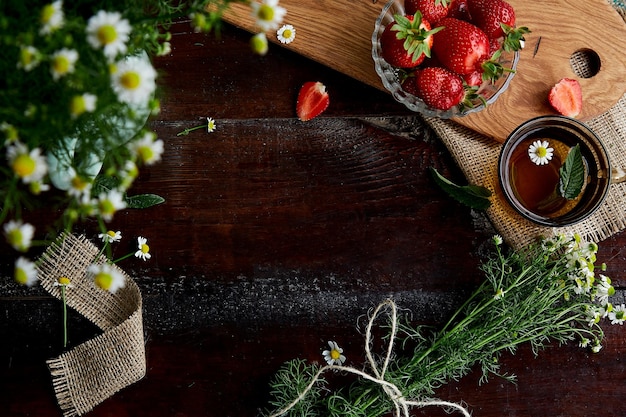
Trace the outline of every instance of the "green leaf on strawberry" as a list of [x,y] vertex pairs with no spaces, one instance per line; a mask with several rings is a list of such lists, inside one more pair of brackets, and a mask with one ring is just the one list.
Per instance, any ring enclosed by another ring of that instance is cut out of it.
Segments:
[[514,28],[503,23],[501,25],[505,37],[501,48],[508,52],[517,51],[521,49],[525,40],[524,35],[532,32],[526,27]]
[[396,32],[396,38],[399,40],[404,40],[403,46],[405,50],[412,58],[412,62],[417,62],[422,55],[429,58],[431,57],[432,35],[444,29],[440,27],[432,29],[429,22],[423,19],[420,11],[417,11],[414,15],[409,17],[399,14],[394,15],[395,23],[390,29]]

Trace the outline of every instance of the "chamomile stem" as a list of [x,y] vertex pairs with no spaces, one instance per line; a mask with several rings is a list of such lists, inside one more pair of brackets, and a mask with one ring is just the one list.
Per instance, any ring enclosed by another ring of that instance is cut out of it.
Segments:
[[67,338],[68,340],[67,333],[67,307],[66,298],[65,285],[61,285],[61,293],[63,305],[63,324],[64,344],[64,348],[68,347],[67,346]]
[[112,261],[113,264],[117,263],[134,255],[134,253],[132,252],[123,256]]
[[205,125],[201,125],[190,128],[188,128],[178,133],[177,136],[182,136],[187,135],[192,131],[207,127],[206,123]]

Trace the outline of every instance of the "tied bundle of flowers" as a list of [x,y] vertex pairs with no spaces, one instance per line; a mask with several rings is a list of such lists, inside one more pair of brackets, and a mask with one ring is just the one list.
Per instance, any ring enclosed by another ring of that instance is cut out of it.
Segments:
[[[127,208],[146,208],[165,201],[154,194],[127,195],[141,167],[159,162],[164,151],[164,143],[147,124],[149,117],[159,112],[157,73],[151,61],[151,57],[171,53],[169,26],[177,19],[187,20],[196,31],[213,31],[218,29],[224,12],[234,0],[124,0],[117,2],[99,0],[47,1],[33,2],[0,2],[0,162],[0,224],[7,242],[19,253],[27,253],[33,246],[49,244],[34,238],[50,232],[55,235],[59,229],[70,232],[77,223],[90,218],[96,219],[103,234],[117,211]],[[261,0],[249,4],[261,30],[276,28],[287,11],[274,0]],[[46,219],[53,215],[51,230],[37,233],[34,220],[42,217],[38,210],[44,210]]]
[[[514,354],[518,346],[528,344],[535,355],[549,344],[574,342],[597,353],[601,350],[604,334],[599,322],[606,317],[614,324],[622,324],[626,318],[626,306],[612,306],[609,298],[614,292],[610,279],[596,270],[595,264],[598,247],[595,243],[583,242],[579,236],[568,237],[562,236],[544,239],[517,251],[503,249],[501,237],[495,236],[495,253],[481,264],[485,280],[441,329],[413,325],[407,321],[398,319],[392,300],[381,304],[371,318],[366,333],[365,351],[369,366],[352,367],[333,361],[322,367],[299,360],[288,361],[278,372],[271,385],[273,399],[270,404],[277,410],[270,415],[345,416],[383,416],[394,410],[396,415],[408,416],[410,407],[440,406],[470,415],[461,405],[433,399],[437,389],[452,380],[458,380],[478,365],[482,371],[481,384],[492,374],[514,381],[515,376],[501,371],[499,361],[503,353]],[[384,338],[389,344],[382,361],[376,361],[370,350],[374,344],[372,338],[372,324],[377,315],[387,307],[391,307],[390,324]],[[329,371],[347,373],[359,377],[347,386],[335,386],[323,375]],[[394,343],[403,348],[394,352]]]

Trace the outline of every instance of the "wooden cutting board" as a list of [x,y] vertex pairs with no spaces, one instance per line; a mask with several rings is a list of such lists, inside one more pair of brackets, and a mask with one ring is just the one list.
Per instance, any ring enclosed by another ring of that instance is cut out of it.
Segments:
[[[612,107],[626,92],[626,56],[620,44],[626,39],[626,24],[606,0],[508,0],[516,10],[518,26],[528,26],[533,32],[526,37],[526,47],[521,53],[516,75],[505,93],[486,110],[453,120],[499,141],[503,141],[510,131],[527,119],[539,115],[553,113],[547,101],[548,90],[562,77],[578,78],[583,90],[583,111],[578,119],[585,120],[598,115]],[[285,47],[374,87],[385,90],[376,72],[371,55],[371,38],[375,21],[386,2],[379,0],[281,0],[279,4],[288,10],[283,22],[294,25],[297,34],[295,41]],[[249,6],[234,3],[224,17],[225,21],[252,32],[256,31]],[[573,54],[580,51],[597,62],[599,69],[594,76],[585,78],[576,74],[570,62]],[[270,41],[278,43],[274,33],[267,33]]]

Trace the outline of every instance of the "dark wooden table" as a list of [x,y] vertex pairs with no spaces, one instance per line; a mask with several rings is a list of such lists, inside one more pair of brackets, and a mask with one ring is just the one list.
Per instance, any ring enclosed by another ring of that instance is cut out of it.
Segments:
[[[265,58],[249,53],[248,34],[226,25],[220,38],[191,32],[185,22],[174,26],[173,55],[156,60],[165,92],[161,114],[151,123],[166,146],[163,162],[143,170],[132,192],[154,192],[166,198],[166,204],[143,211],[128,210],[118,214],[111,226],[129,236],[147,236],[153,256],[147,263],[131,258],[120,265],[136,279],[143,293],[148,375],[97,407],[89,416],[171,416],[254,416],[267,406],[269,380],[284,361],[295,358],[319,361],[328,340],[338,341],[353,365],[363,363],[363,338],[356,326],[359,319],[385,298],[392,297],[401,308],[411,310],[416,322],[440,324],[482,280],[478,267],[493,232],[486,217],[454,202],[433,184],[427,171],[432,165],[454,180],[464,179],[442,143],[417,117],[382,93],[272,44]],[[626,414],[625,328],[607,325],[603,351],[595,356],[574,346],[550,347],[535,358],[527,346],[503,358],[503,370],[518,374],[518,385],[496,379],[479,386],[479,371],[439,389],[440,399],[465,402],[476,417],[517,416],[622,416]],[[7,279],[2,283],[0,333],[0,416],[60,416],[44,361],[60,351],[61,306],[40,289],[21,289]],[[332,101],[324,116],[303,124],[294,116],[297,91],[305,81],[325,82]],[[622,300],[626,274],[626,232],[600,243],[599,261],[605,263]],[[97,330],[77,314],[70,314],[70,341],[75,344],[93,337]],[[200,129],[182,137],[176,133],[204,122],[207,115],[216,119],[217,129],[211,135]],[[96,225],[84,224],[76,231],[94,235]],[[9,275],[13,260],[6,256],[2,262],[3,272]],[[446,415],[436,410],[415,410],[413,415]]]

